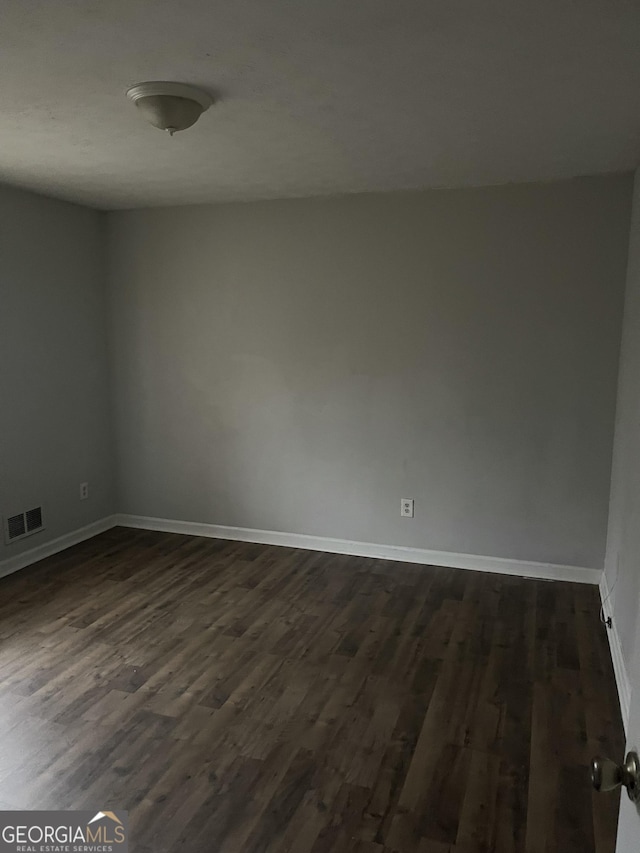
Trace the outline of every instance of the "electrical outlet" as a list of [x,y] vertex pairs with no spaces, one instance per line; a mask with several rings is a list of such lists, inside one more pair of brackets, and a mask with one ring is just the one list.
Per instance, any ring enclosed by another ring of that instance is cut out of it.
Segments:
[[85,482],[80,484],[79,493],[80,491],[80,500],[84,500],[88,499],[89,495],[89,482]]
[[402,498],[401,501],[401,516],[403,517],[414,518],[414,499]]

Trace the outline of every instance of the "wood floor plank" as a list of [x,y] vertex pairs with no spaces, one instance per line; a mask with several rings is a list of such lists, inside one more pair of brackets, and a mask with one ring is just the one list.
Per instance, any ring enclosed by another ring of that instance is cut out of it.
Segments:
[[624,742],[605,630],[599,621],[596,588],[219,540],[116,528],[0,581],[0,804],[7,808],[128,808],[134,852],[147,853],[481,853],[613,853],[618,797],[592,794],[586,766],[595,752],[621,758]]

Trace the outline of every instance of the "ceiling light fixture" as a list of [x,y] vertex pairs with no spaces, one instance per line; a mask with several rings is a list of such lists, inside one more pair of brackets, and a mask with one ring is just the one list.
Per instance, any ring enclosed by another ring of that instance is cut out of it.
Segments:
[[207,93],[195,87],[180,83],[159,81],[140,83],[127,90],[127,97],[134,102],[147,121],[158,128],[166,131],[170,134],[190,128],[213,103],[213,98]]

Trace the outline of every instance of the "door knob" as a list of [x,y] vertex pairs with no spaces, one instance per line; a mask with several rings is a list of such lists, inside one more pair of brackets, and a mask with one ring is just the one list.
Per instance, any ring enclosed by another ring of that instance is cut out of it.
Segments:
[[603,792],[613,790],[622,785],[626,788],[629,798],[635,802],[640,800],[640,758],[636,752],[628,752],[624,764],[618,765],[610,759],[597,757],[593,758],[591,762],[591,780],[595,790]]

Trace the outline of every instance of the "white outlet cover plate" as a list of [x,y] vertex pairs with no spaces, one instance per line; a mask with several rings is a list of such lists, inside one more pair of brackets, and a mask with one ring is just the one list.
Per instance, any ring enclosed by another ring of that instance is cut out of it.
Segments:
[[414,516],[414,499],[401,498],[401,516],[413,518]]

